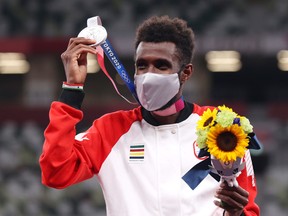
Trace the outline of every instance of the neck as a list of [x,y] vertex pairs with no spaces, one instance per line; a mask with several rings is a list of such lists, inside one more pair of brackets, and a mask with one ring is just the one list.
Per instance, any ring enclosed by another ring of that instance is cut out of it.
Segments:
[[174,103],[170,106],[162,110],[152,111],[151,113],[153,116],[159,123],[164,124],[171,124],[176,122],[177,118],[178,117],[180,112],[185,106],[184,102],[182,97],[179,99]]
[[175,123],[179,115],[179,113],[174,114],[169,116],[160,116],[156,115],[151,112],[152,115],[155,119],[160,125],[173,124]]
[[153,114],[160,116],[169,116],[175,114],[179,112],[183,109],[185,105],[184,104],[183,98],[182,97],[179,99],[174,103],[170,106],[164,109],[160,110],[152,111]]

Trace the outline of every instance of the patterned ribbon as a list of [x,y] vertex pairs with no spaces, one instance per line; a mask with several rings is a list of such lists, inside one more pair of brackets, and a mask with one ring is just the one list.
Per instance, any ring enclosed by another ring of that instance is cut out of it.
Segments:
[[119,91],[114,81],[109,74],[106,69],[104,62],[104,52],[106,56],[110,61],[128,88],[137,102],[138,102],[138,99],[135,88],[134,83],[130,78],[130,77],[123,65],[119,59],[116,53],[107,38],[100,46],[97,46],[97,59],[100,67],[105,74],[109,79],[113,85],[115,89],[118,94],[119,95],[130,104],[139,104],[137,103],[132,102],[123,96]]

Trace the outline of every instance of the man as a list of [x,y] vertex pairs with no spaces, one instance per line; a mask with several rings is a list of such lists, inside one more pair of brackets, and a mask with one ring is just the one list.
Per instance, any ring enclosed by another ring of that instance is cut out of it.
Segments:
[[[200,216],[217,215],[236,216],[243,215],[250,216],[259,215],[259,209],[254,201],[257,191],[253,176],[248,176],[245,168],[238,178],[239,187],[228,187],[227,184],[216,181],[211,175],[207,175],[193,190],[182,178],[189,170],[203,160],[195,154],[196,124],[200,116],[207,107],[201,107],[183,100],[182,93],[184,84],[191,76],[193,71],[192,60],[194,45],[194,35],[192,29],[187,26],[186,22],[180,19],[164,17],[152,17],[139,26],[136,37],[135,66],[135,85],[138,98],[141,106],[132,110],[115,112],[107,114],[94,121],[92,126],[85,132],[76,135],[75,126],[82,118],[83,114],[80,109],[84,94],[82,90],[87,72],[87,53],[96,54],[96,50],[91,46],[95,41],[83,38],[71,38],[67,50],[61,55],[67,79],[59,100],[52,103],[50,111],[50,122],[45,132],[45,141],[40,159],[43,184],[55,188],[64,188],[90,178],[95,174],[98,178],[105,198],[107,215],[112,216],[146,216],[150,215],[177,216],[196,215]],[[249,151],[245,159],[250,160]]]

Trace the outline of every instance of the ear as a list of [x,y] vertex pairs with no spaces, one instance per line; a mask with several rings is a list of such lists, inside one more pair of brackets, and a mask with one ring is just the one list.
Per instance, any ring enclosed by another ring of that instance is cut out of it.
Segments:
[[180,83],[182,84],[186,82],[191,76],[193,72],[193,66],[192,64],[189,64],[185,65],[185,66],[182,72],[181,71],[180,79]]

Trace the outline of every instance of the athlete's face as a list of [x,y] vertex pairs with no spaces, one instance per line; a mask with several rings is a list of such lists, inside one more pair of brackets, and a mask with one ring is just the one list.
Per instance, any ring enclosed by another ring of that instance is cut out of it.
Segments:
[[179,57],[177,56],[176,47],[174,43],[170,42],[162,42],[158,43],[150,42],[141,42],[138,46],[136,50],[135,59],[135,71],[136,75],[144,74],[145,73],[150,72],[162,74],[171,74],[179,72],[180,68],[179,61]]

